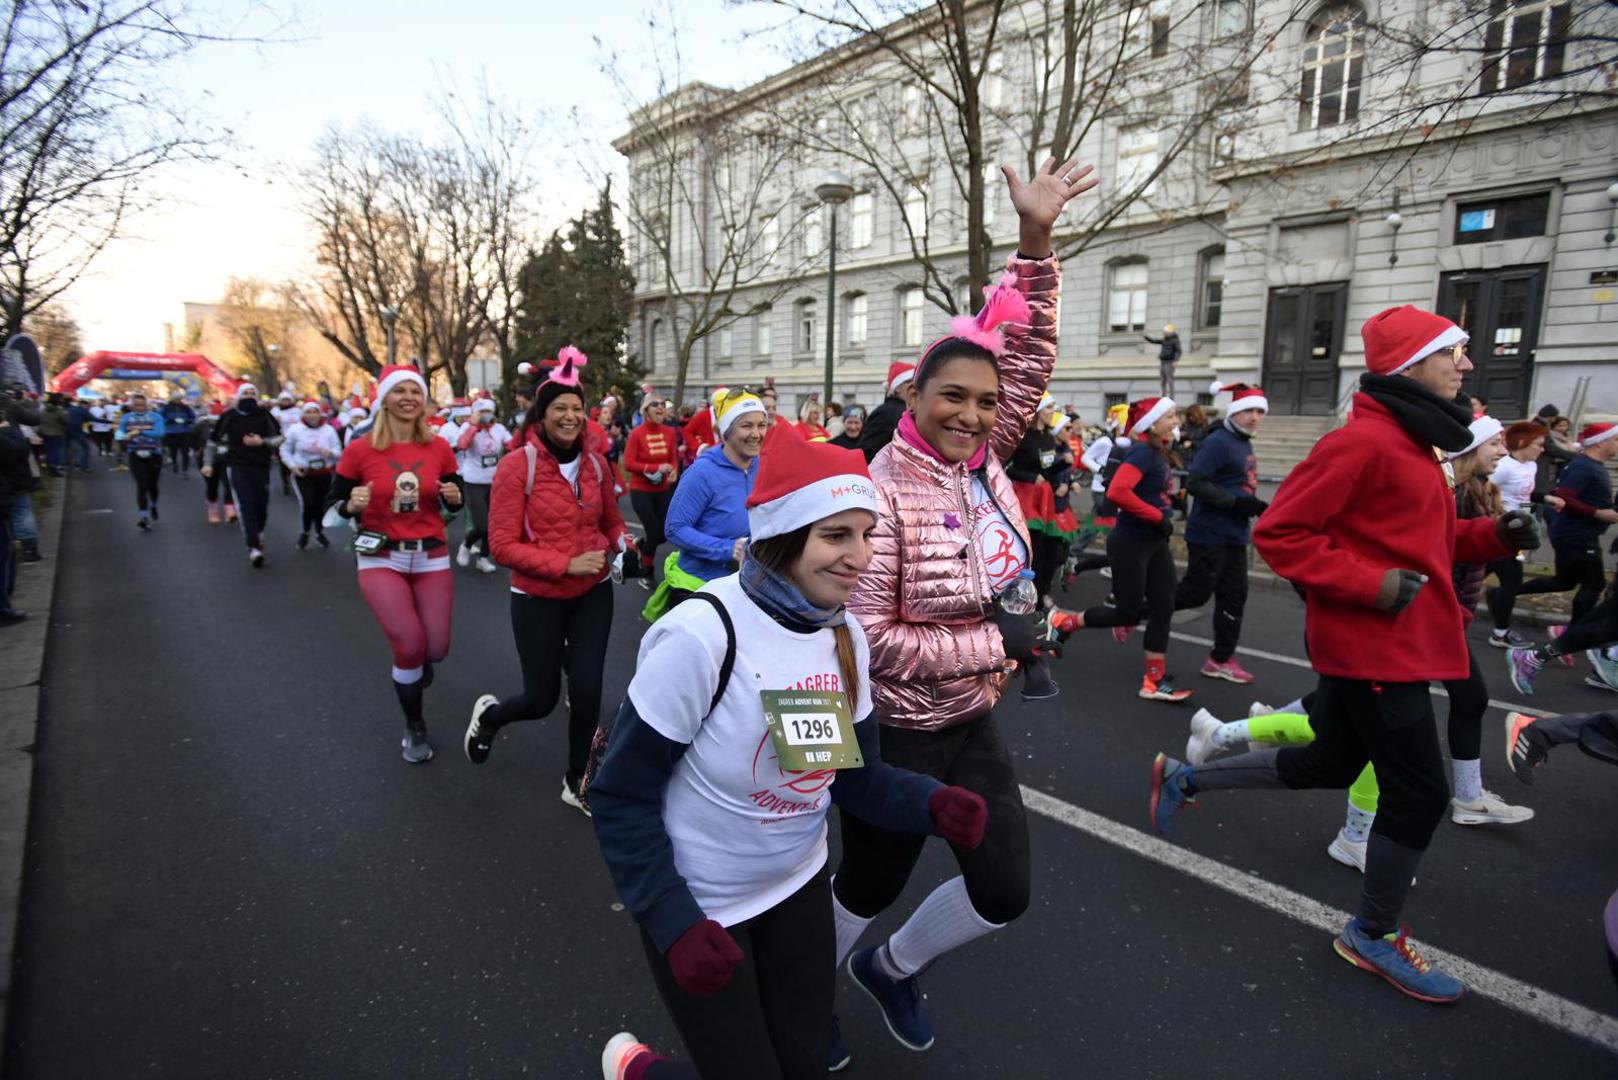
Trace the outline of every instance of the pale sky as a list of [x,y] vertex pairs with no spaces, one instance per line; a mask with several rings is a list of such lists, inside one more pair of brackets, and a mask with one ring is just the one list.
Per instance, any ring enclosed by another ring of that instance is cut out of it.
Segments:
[[[164,178],[162,207],[139,218],[63,301],[81,324],[87,349],[161,350],[165,321],[183,333],[182,302],[217,300],[231,275],[280,280],[306,273],[311,265],[309,238],[284,175],[327,126],[366,119],[395,132],[427,129],[430,98],[446,78],[471,84],[483,70],[496,93],[561,118],[576,106],[594,116],[604,162],[613,153],[603,145],[625,128],[619,93],[599,69],[603,53],[595,38],[649,70],[648,0],[427,3],[422,0],[328,0],[300,11],[305,40],[292,45],[207,47],[172,74],[184,92],[196,94],[211,117],[236,131],[242,146],[230,165],[179,170]],[[755,39],[743,47],[739,35],[779,18],[768,11],[711,0],[673,0],[686,31],[680,37],[682,82],[697,79],[734,88],[757,80],[786,63]],[[559,120],[555,175],[543,177],[546,215],[554,226],[577,212],[593,195],[592,179],[578,174],[575,151],[561,143],[575,129]]]

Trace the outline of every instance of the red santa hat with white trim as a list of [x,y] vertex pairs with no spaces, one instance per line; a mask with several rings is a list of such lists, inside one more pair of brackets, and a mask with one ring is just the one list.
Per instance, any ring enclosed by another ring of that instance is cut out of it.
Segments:
[[822,519],[852,509],[862,509],[877,517],[877,493],[862,452],[824,442],[793,440],[783,442],[761,458],[757,480],[746,502],[751,541],[755,542],[791,532]]
[[425,380],[417,369],[408,365],[396,364],[384,367],[377,382],[373,397],[373,406],[383,401],[392,389],[405,382],[415,382],[421,390],[424,396],[428,393]]
[[890,395],[895,394],[904,383],[913,379],[916,364],[907,362],[895,362],[889,365],[887,376],[887,391]]
[[1600,444],[1618,436],[1618,424],[1610,423],[1591,423],[1581,429],[1579,436],[1579,445],[1584,448]]
[[1365,322],[1361,330],[1367,368],[1374,374],[1389,376],[1400,373],[1433,353],[1467,342],[1470,336],[1448,318],[1407,305],[1382,311]]
[[1233,398],[1226,412],[1227,417],[1241,411],[1257,409],[1269,412],[1269,405],[1263,391],[1258,387],[1243,383],[1225,384],[1216,380],[1210,386],[1209,392],[1216,397],[1222,393],[1229,392]]
[[1131,406],[1129,428],[1129,434],[1133,436],[1143,434],[1168,412],[1176,407],[1176,403],[1170,397],[1153,397],[1137,401]]

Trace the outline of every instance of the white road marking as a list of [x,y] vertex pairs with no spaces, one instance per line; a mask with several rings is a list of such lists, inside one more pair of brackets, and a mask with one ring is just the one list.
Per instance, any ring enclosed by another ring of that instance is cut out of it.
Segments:
[[[1241,654],[1304,669],[1310,669],[1311,665],[1304,659],[1254,648],[1239,646],[1236,651]],[[1560,714],[1519,703],[1490,698],[1488,702],[1489,706],[1503,711],[1516,712],[1539,717],[1553,717]],[[1184,642],[1210,647],[1214,645],[1213,639],[1171,631],[1170,637]],[[1448,694],[1441,685],[1435,684],[1430,687],[1432,694],[1447,698]]]
[[[1024,785],[1020,789],[1027,809],[1135,854],[1331,935],[1339,933],[1351,915],[1300,894],[1072,804]],[[1463,982],[1469,991],[1559,1030],[1593,1042],[1611,1052],[1618,1053],[1618,1017],[1606,1015],[1422,941],[1423,954]]]

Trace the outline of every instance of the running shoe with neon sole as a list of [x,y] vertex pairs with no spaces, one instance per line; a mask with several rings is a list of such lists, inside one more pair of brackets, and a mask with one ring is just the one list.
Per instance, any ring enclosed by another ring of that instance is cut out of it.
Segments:
[[1183,702],[1192,696],[1194,691],[1176,687],[1172,674],[1166,673],[1158,679],[1154,679],[1149,675],[1144,676],[1138,695],[1141,699],[1164,701],[1175,703]]
[[[1547,628],[1547,635],[1553,643],[1566,633],[1567,625],[1552,625]],[[1560,654],[1557,659],[1563,667],[1572,668],[1575,664],[1575,658],[1570,654]]]
[[877,1004],[890,1033],[902,1046],[914,1051],[925,1051],[933,1045],[935,1037],[916,976],[894,979],[885,974],[876,962],[876,951],[886,945],[857,950],[849,956],[846,967],[851,979]]
[[1252,684],[1256,677],[1244,669],[1234,657],[1222,663],[1215,660],[1210,656],[1203,665],[1200,672],[1205,677],[1216,678],[1243,685]]
[[1191,766],[1160,753],[1155,756],[1152,769],[1149,811],[1153,829],[1160,836],[1168,835],[1170,821],[1177,810],[1192,799],[1187,787],[1194,774]]
[[482,717],[489,708],[499,703],[495,695],[485,694],[478,698],[474,704],[468,725],[463,738],[463,749],[468,760],[474,764],[482,764],[488,757],[495,735],[495,729],[482,723]]
[[1225,725],[1205,708],[1199,708],[1190,719],[1190,734],[1186,748],[1186,761],[1193,766],[1203,764],[1212,756],[1216,749],[1214,738],[1218,731]]
[[1332,944],[1337,954],[1355,966],[1378,975],[1408,996],[1430,1003],[1451,1003],[1464,996],[1464,987],[1460,982],[1427,960],[1408,937],[1408,927],[1381,937],[1368,936],[1361,930],[1357,918],[1351,918]]
[[1453,822],[1460,825],[1515,824],[1531,820],[1536,812],[1530,808],[1508,804],[1491,792],[1484,790],[1477,799],[1469,800],[1451,799],[1451,814]]
[[1534,784],[1534,771],[1548,759],[1551,743],[1535,725],[1537,718],[1518,712],[1508,712],[1505,721],[1505,748],[1507,763],[1519,781],[1527,785]]
[[828,1047],[828,1072],[839,1072],[846,1068],[851,1062],[851,1054],[840,1028],[840,1018],[834,1014],[832,1021],[832,1029]]
[[653,1054],[652,1050],[631,1033],[625,1031],[614,1035],[604,1047],[601,1058],[603,1080],[624,1080],[631,1065],[643,1056]]
[[1545,665],[1532,648],[1510,649],[1506,654],[1506,659],[1511,682],[1518,692],[1526,696],[1533,696],[1532,682]]

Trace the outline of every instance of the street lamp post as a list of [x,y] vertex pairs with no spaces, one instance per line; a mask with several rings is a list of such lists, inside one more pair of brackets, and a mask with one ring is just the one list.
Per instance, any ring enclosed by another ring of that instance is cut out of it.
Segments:
[[397,308],[385,305],[378,310],[385,324],[387,364],[391,366],[395,363],[396,348],[395,331],[395,323],[399,313]]
[[815,187],[815,193],[822,205],[830,209],[830,217],[827,237],[828,251],[828,299],[826,311],[826,345],[822,410],[828,409],[832,400],[834,374],[833,370],[836,321],[835,297],[836,293],[837,214],[837,208],[854,196],[854,189],[847,177],[837,173],[830,173]]

